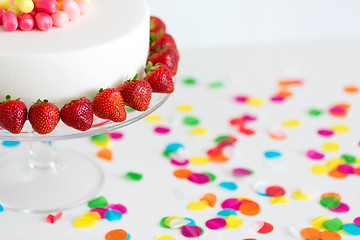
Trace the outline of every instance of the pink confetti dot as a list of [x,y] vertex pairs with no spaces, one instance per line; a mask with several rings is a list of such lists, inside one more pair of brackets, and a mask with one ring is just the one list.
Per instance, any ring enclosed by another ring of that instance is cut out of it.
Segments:
[[162,134],[166,134],[170,132],[170,128],[164,127],[157,127],[154,129],[155,133]]
[[192,226],[186,225],[182,227],[181,230],[182,235],[189,238],[198,237],[203,234],[203,229],[197,226]]
[[234,169],[233,170],[233,175],[238,176],[247,176],[252,174],[253,172],[251,170],[243,168],[236,168]]
[[245,115],[241,118],[244,119],[246,121],[255,121],[258,119],[254,116],[250,115]]
[[317,131],[319,135],[327,137],[331,136],[335,133],[331,130],[325,129],[321,129]]
[[189,160],[188,159],[180,160],[175,159],[171,159],[171,164],[175,165],[176,166],[184,166],[188,164],[189,164]]
[[226,220],[222,218],[216,218],[208,220],[205,224],[209,229],[215,230],[223,228],[227,225]]
[[358,217],[354,219],[354,224],[355,224],[360,227],[360,217]]
[[274,96],[269,99],[273,102],[283,102],[285,99],[285,97],[281,96]]
[[199,173],[192,173],[189,177],[188,179],[192,182],[196,183],[197,184],[203,184],[207,183],[211,180],[209,176],[205,174]]
[[127,212],[127,208],[121,204],[111,204],[106,208],[110,209],[115,210],[121,213],[121,214],[125,214]]
[[339,203],[341,204],[336,208],[333,209],[329,208],[330,210],[334,212],[341,213],[347,212],[351,209],[350,208],[347,204],[343,203]]
[[338,166],[337,169],[340,172],[346,174],[353,174],[354,172],[354,167],[352,165],[348,164],[342,164]]
[[307,157],[314,160],[320,160],[324,158],[324,154],[321,153],[316,151],[317,150],[308,150],[306,154]]
[[336,106],[329,109],[329,111],[330,113],[335,114],[346,114],[346,108],[340,106]]
[[111,139],[116,140],[123,138],[123,134],[119,132],[110,132],[109,135]]
[[102,220],[103,219],[105,218],[105,215],[108,210],[109,209],[101,208],[93,208],[95,209],[91,209],[90,212],[95,212],[99,213],[99,214]]
[[247,96],[239,95],[237,96],[235,96],[234,100],[239,103],[245,103],[247,101],[248,97]]
[[221,205],[222,208],[225,209],[232,209],[236,211],[238,211],[241,204],[241,201],[239,199],[235,198],[228,198],[230,199],[226,199]]

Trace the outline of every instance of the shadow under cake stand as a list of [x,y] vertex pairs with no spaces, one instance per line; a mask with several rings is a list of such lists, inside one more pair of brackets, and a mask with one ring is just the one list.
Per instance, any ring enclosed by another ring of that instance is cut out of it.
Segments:
[[133,111],[127,111],[127,120],[121,123],[117,123],[96,118],[92,128],[85,132],[78,131],[67,126],[60,122],[54,131],[46,135],[35,134],[27,120],[22,133],[15,135],[4,130],[0,130],[0,140],[29,142],[29,147],[25,150],[14,149],[8,153],[0,156],[0,204],[6,208],[27,213],[50,213],[68,209],[83,204],[96,196],[99,192],[104,182],[104,174],[102,170],[91,158],[76,151],[55,150],[54,141],[86,137],[101,134],[125,127],[142,119],[156,110],[169,98],[170,94],[163,94],[153,93],[149,109],[143,112]]

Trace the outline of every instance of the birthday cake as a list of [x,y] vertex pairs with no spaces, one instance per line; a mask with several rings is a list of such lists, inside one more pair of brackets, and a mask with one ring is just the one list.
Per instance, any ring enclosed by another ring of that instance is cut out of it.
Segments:
[[[144,81],[146,66],[148,75],[156,75],[160,65],[167,65],[167,70],[173,77],[176,73],[178,54],[175,44],[171,36],[171,41],[161,40],[167,37],[165,26],[158,18],[153,18],[151,27],[149,10],[145,0],[92,0],[88,10],[85,6],[87,14],[78,18],[79,13],[72,20],[73,9],[68,10],[64,6],[73,0],[58,1],[53,13],[48,13],[52,0],[28,1],[34,4],[33,10],[29,13],[22,12],[15,8],[25,8],[26,5],[15,5],[18,1],[0,0],[0,19],[0,45],[3,46],[0,52],[0,98],[4,99],[9,95],[14,99],[18,99],[25,104],[28,113],[20,120],[10,114],[12,110],[2,111],[10,98],[0,104],[0,126],[14,133],[19,133],[20,127],[15,130],[13,126],[7,126],[19,122],[23,122],[28,119],[36,132],[46,134],[52,131],[60,119],[66,124],[79,130],[85,131],[91,127],[92,117],[87,118],[85,127],[81,126],[84,116],[72,116],[70,111],[62,114],[63,106],[72,101],[80,99],[87,104],[80,104],[79,108],[86,109],[88,117],[94,113],[98,117],[119,122],[127,119],[122,106],[127,105],[142,112],[147,109],[146,103],[136,109],[136,104],[151,97],[148,93],[141,93],[135,101],[131,95],[136,87],[124,87],[116,89],[121,85],[128,79],[132,79],[128,85],[142,85],[132,83],[145,81],[146,86],[138,89],[153,89],[153,91],[170,93],[174,90],[165,89],[156,90],[156,86],[152,82],[154,78],[163,76],[154,76]],[[22,16],[33,17],[34,24],[31,29],[20,28]],[[44,23],[36,18],[41,13],[49,15],[52,20],[50,27],[43,28]],[[40,110],[33,110],[34,104],[43,105],[52,104],[51,111],[39,114],[40,111],[49,110],[45,106]],[[12,15],[9,11],[16,13],[18,21],[16,28],[11,28]],[[61,13],[60,20],[52,16],[58,12],[67,13],[67,18],[62,22]],[[149,52],[149,39],[151,34],[153,40],[151,44],[154,52]],[[46,119],[48,115],[56,115],[56,119],[51,121]],[[44,2],[45,10],[41,9],[36,5],[40,2]],[[116,107],[108,105],[107,101],[118,103]],[[90,4],[89,0],[77,1]],[[44,118],[41,123],[34,123],[40,119]],[[109,89],[114,90],[108,97]],[[22,113],[26,109],[22,105]],[[6,1],[10,4],[5,8]],[[139,79],[133,79],[136,74]],[[101,94],[106,96],[97,96]]]

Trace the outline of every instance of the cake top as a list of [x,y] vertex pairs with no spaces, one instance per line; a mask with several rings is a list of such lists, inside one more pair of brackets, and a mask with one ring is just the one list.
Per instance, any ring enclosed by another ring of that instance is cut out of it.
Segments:
[[39,30],[25,31],[18,30],[13,32],[6,32],[1,26],[0,31],[0,46],[7,46],[1,50],[0,57],[22,56],[31,55],[63,54],[69,52],[79,51],[110,42],[116,39],[120,39],[127,36],[128,33],[134,30],[134,27],[139,26],[141,21],[144,21],[145,16],[142,14],[148,14],[148,7],[144,0],[91,0],[91,9],[87,15],[80,18],[75,21],[71,21],[63,28],[55,27],[45,32]]

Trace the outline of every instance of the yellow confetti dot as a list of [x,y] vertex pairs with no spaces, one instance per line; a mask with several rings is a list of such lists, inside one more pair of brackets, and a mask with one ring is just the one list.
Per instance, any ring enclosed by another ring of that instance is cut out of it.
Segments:
[[264,105],[264,101],[262,99],[258,98],[250,98],[246,100],[248,101],[247,102],[250,106],[259,107]]
[[298,128],[300,126],[300,122],[297,120],[286,120],[288,121],[284,121],[283,124],[285,127],[292,128]]
[[144,119],[148,122],[161,122],[163,119],[164,118],[160,115],[151,114],[149,115]]
[[324,222],[330,220],[327,216],[320,216],[316,218],[312,221],[312,226],[317,229],[322,230],[327,230],[323,225]]
[[332,128],[333,131],[339,133],[346,133],[350,131],[350,129],[347,125],[337,124],[339,125],[334,125]]
[[92,219],[88,218],[79,218],[75,219],[74,223],[74,227],[77,228],[92,227],[96,225],[96,221]]
[[331,159],[327,162],[327,166],[331,169],[329,170],[337,168],[339,165],[344,164],[347,162],[344,159],[340,158],[333,158],[335,159]]
[[311,173],[312,172],[319,175],[328,174],[330,171],[331,170],[329,166],[328,165],[320,164],[321,165],[316,165],[312,167],[311,167],[310,171],[311,169]]
[[274,204],[283,204],[288,203],[291,201],[285,196],[281,196],[279,197],[274,197],[271,199],[271,203]]
[[203,201],[196,202],[192,202],[188,204],[188,209],[192,210],[196,210],[199,211],[204,210],[209,206],[207,201],[201,200]]
[[356,162],[355,162],[360,168],[360,159],[356,159]]
[[295,191],[292,195],[294,199],[298,200],[307,201],[312,200],[312,196],[308,193],[305,193],[301,190],[297,190],[299,191]]
[[326,151],[336,151],[340,150],[340,145],[334,142],[329,142],[327,143],[326,143],[322,145],[322,149]]
[[227,224],[226,223],[226,228],[233,229],[241,227],[243,224],[243,220],[238,217],[239,216],[233,215],[231,215],[227,217],[226,216],[225,220]]
[[169,227],[170,226],[170,222],[175,219],[184,219],[184,218],[177,216],[170,216],[172,217],[167,217],[164,222],[165,225]]
[[155,239],[158,240],[176,240],[176,238],[171,236],[159,236]]
[[97,212],[91,212],[87,213],[81,216],[87,219],[91,219],[97,221],[99,221],[101,218],[100,214]]
[[177,110],[181,112],[189,112],[193,111],[193,107],[192,105],[184,104],[183,105],[179,105],[177,106]]
[[196,156],[191,158],[190,159],[189,161],[193,164],[200,165],[205,165],[209,163],[210,159],[207,157]]
[[194,135],[202,136],[206,134],[207,134],[208,130],[205,128],[195,127],[196,128],[192,128],[190,131],[190,133]]

